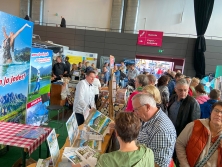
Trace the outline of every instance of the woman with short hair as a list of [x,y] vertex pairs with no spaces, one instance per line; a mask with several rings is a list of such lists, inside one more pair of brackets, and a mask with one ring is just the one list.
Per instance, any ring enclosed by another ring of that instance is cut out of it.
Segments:
[[176,142],[176,149],[177,157],[179,161],[181,167],[221,167],[222,165],[222,101],[220,101],[215,103],[212,107],[211,114],[209,119],[199,119],[192,122],[188,124],[180,134]]
[[115,132],[120,145],[120,149],[117,151],[112,152],[101,155],[97,163],[96,167],[119,167],[117,166],[126,167],[154,167],[154,156],[152,150],[143,145],[137,145],[136,142],[137,137],[139,133],[141,127],[141,123],[139,118],[138,118],[132,113],[121,112],[119,113],[118,113],[115,119]]
[[138,75],[135,80],[135,86],[136,90],[132,93],[128,99],[126,110],[126,112],[133,112],[132,100],[133,96],[139,93],[140,92],[142,92],[143,87],[147,85],[148,85],[148,79],[146,75],[142,74],[140,75]]

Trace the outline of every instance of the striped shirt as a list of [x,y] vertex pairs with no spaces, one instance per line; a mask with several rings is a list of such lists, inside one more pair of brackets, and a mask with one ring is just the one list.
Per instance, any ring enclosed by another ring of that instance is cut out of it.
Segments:
[[174,126],[171,121],[164,112],[160,109],[159,110],[149,121],[143,123],[137,139],[139,143],[144,144],[154,152],[154,159],[155,163],[159,165],[161,167],[168,167],[174,151],[174,148],[176,140],[176,131]]

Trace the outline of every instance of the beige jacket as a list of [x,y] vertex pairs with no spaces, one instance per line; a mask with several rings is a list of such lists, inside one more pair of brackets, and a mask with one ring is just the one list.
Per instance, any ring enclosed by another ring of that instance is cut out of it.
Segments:
[[[190,165],[188,163],[186,156],[186,146],[189,140],[193,130],[194,122],[192,122],[188,124],[180,134],[178,138],[177,137],[176,145],[176,149],[177,157],[180,163],[180,167],[190,167]],[[218,152],[217,149],[208,161],[203,167],[217,167],[217,162]],[[209,135],[208,141],[198,161],[198,162],[204,158],[204,156],[206,156],[210,147],[212,146],[211,139],[211,135]],[[201,123],[210,131],[209,124],[209,119],[200,119]],[[222,134],[222,132],[219,133]]]

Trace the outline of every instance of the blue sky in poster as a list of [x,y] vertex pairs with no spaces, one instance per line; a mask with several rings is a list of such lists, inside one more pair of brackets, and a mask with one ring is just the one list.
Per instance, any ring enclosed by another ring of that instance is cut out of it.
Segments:
[[33,32],[33,24],[32,22],[28,22],[25,20],[6,13],[0,11],[0,19],[1,17],[0,26],[0,44],[2,47],[2,43],[5,38],[3,34],[2,28],[5,27],[6,33],[8,36],[11,32],[15,33],[20,29],[27,23],[32,28],[27,27],[19,34],[15,40],[15,46],[14,44],[15,49],[21,49],[27,47],[31,48],[30,47],[32,43],[32,38],[30,38],[30,34],[34,33]]
[[[41,67],[45,67],[50,65],[50,66],[52,65],[52,61],[51,61],[53,53],[52,54],[52,50],[49,50],[37,48],[32,48],[31,53],[31,57],[30,62],[31,66],[35,67],[36,69],[40,69]],[[36,60],[39,58],[50,58],[50,61],[49,62],[45,61],[46,62],[40,62]],[[36,54],[42,55],[42,53],[48,53],[48,56],[33,56]]]

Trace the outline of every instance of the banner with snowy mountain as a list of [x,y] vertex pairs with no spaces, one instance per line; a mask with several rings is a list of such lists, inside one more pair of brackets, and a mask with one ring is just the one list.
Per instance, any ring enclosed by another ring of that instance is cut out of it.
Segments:
[[26,124],[35,125],[37,126],[40,125],[48,120],[48,110],[45,108],[49,105],[49,101],[42,101],[42,96],[46,96],[49,97],[51,82],[52,63],[52,59],[53,53],[51,50],[47,50],[39,48],[32,48],[31,52],[30,67],[29,87],[28,96],[27,110],[26,119]]
[[30,64],[30,56],[32,43],[33,23],[25,20],[6,13],[0,11],[0,19],[1,17],[0,26],[0,61],[0,121],[5,121],[21,123],[25,123],[26,104],[27,100],[28,90],[29,72]]

